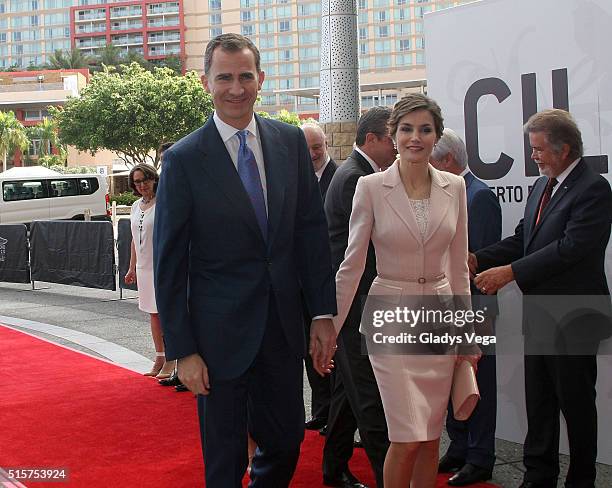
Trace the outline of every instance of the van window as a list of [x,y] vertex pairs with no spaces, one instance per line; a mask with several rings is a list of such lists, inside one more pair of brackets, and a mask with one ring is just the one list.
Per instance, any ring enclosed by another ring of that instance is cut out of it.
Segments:
[[99,184],[97,178],[80,178],[79,181],[79,189],[81,195],[87,195],[95,193],[99,189]]
[[11,201],[47,198],[48,196],[47,189],[43,181],[29,180],[22,180],[20,181],[7,181],[3,182],[3,197],[4,201]]
[[66,179],[58,180],[50,180],[50,184],[52,191],[52,195],[57,197],[72,196],[78,195],[79,193],[76,179],[70,179]]

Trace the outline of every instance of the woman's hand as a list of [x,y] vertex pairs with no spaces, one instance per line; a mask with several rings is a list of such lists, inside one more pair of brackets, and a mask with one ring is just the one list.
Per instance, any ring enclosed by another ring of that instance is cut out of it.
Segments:
[[125,276],[124,281],[127,284],[134,284],[136,281],[136,276],[135,269],[130,268]]
[[467,355],[457,355],[456,358],[456,365],[460,364],[461,361],[467,361],[471,364],[474,369],[475,373],[478,369],[477,365],[482,355],[483,354],[469,354]]

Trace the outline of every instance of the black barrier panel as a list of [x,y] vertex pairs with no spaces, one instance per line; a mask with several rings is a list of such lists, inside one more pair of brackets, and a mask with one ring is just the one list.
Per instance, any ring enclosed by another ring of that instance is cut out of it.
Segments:
[[84,221],[36,221],[32,223],[30,239],[31,245],[32,280],[111,290],[116,290],[114,266],[114,240],[112,224],[108,222]]
[[0,226],[0,282],[25,283],[30,283],[30,273],[28,261],[27,228],[22,224],[5,224]]
[[118,237],[117,241],[118,251],[119,285],[120,288],[137,291],[137,284],[126,284],[124,278],[128,271],[130,262],[132,237],[131,228],[131,223],[130,219],[124,219],[126,218],[118,220]]

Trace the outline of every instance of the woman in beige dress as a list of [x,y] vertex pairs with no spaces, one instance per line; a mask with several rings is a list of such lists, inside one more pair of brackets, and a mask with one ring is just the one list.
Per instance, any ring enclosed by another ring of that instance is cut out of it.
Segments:
[[[439,106],[432,100],[422,94],[408,94],[395,105],[389,121],[390,134],[397,146],[399,158],[387,171],[366,176],[358,181],[351,215],[348,248],[336,278],[338,309],[334,322],[337,330],[342,326],[357,289],[364,268],[369,240],[375,246],[378,275],[370,288],[369,297],[387,295],[402,297],[451,295],[468,297],[470,292],[467,258],[468,254],[466,191],[463,178],[449,173],[438,171],[429,164],[430,155],[443,130],[443,121]],[[403,487],[430,488],[435,486],[439,440],[447,408],[455,363],[459,357],[468,359],[475,365],[478,355],[458,356],[452,348],[449,353],[437,355],[393,354],[370,354],[370,360],[380,390],[391,442],[384,464],[384,488]]]

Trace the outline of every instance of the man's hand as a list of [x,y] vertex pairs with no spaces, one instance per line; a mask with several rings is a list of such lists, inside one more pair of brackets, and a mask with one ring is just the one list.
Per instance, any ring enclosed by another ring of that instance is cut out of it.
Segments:
[[506,265],[493,268],[478,274],[474,280],[474,283],[479,290],[484,294],[491,295],[495,293],[504,286],[510,282],[514,281],[514,277],[511,265]]
[[309,353],[312,358],[313,366],[319,375],[323,376],[332,372],[332,358],[336,349],[336,332],[331,319],[316,319],[311,322]]
[[207,366],[199,354],[195,353],[178,360],[177,365],[178,376],[181,381],[192,393],[206,395],[210,392],[210,385]]
[[468,253],[468,265],[470,273],[470,278],[474,280],[476,273],[478,269],[478,265],[476,256],[472,253]]

